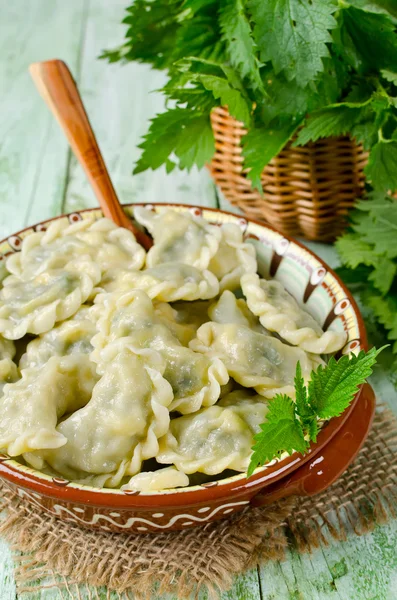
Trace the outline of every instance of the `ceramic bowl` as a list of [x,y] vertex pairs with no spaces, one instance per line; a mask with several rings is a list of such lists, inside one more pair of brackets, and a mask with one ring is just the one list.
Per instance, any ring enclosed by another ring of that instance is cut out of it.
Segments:
[[[4,454],[0,456],[0,475],[6,484],[39,509],[64,520],[86,527],[108,531],[144,533],[192,527],[231,515],[251,505],[258,506],[292,494],[305,495],[315,494],[329,486],[350,464],[364,441],[370,427],[374,410],[374,395],[367,383],[359,391],[351,405],[344,414],[325,425],[307,455],[296,454],[257,469],[251,477],[241,474],[196,486],[160,492],[142,493],[108,489],[97,489],[47,475],[21,464]],[[260,275],[277,279],[316,319],[324,328],[346,332],[346,344],[339,354],[348,354],[366,347],[366,336],[363,321],[353,298],[334,272],[318,257],[296,241],[282,235],[270,227],[220,210],[179,205],[172,205],[176,210],[200,215],[213,224],[236,223],[242,230],[245,237],[256,246]],[[8,255],[21,250],[25,238],[35,231],[44,229],[52,219],[17,233],[0,242],[0,261]],[[55,218],[73,222],[93,216],[99,218],[103,215],[97,208]],[[125,210],[132,217],[133,205],[126,205]],[[161,205],[149,205],[156,212]]]

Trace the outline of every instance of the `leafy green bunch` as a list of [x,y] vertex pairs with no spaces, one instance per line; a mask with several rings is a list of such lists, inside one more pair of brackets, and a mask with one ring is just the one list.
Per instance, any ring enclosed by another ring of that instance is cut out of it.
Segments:
[[332,357],[326,366],[320,365],[316,371],[312,373],[307,387],[304,383],[299,362],[297,363],[295,381],[295,402],[288,395],[278,394],[268,402],[268,411],[265,423],[261,424],[261,431],[254,436],[254,442],[253,451],[247,473],[249,477],[258,465],[262,465],[285,452],[291,454],[296,451],[304,455],[308,450],[311,442],[316,442],[319,429],[319,422],[328,420],[342,414],[351,403],[360,385],[371,375],[377,356],[383,349],[372,349],[366,353],[362,351],[357,355],[343,356],[338,360]]
[[[349,231],[337,240],[336,246],[343,264],[337,271],[340,276],[358,297],[362,306],[367,314],[367,320],[369,324],[374,323],[386,333],[386,337],[392,342],[391,350],[394,356],[393,372],[397,372],[397,201],[388,196],[372,193],[368,199],[360,201],[356,206],[356,210],[351,215],[351,223]],[[396,174],[385,169],[381,174],[386,186],[390,187],[391,180]]]
[[387,182],[393,189],[397,188],[397,6],[396,0],[136,0],[128,9],[124,23],[128,26],[125,43],[118,49],[102,54],[110,61],[139,61],[167,71],[168,79],[163,91],[167,99],[167,110],[153,119],[142,144],[143,153],[135,168],[136,173],[165,164],[167,169],[201,167],[210,160],[214,152],[214,140],[210,122],[211,109],[218,106],[227,106],[230,113],[249,129],[243,140],[244,164],[254,185],[260,189],[260,176],[264,167],[297,132],[296,145],[323,137],[350,133],[371,152],[366,174],[376,188],[387,189],[383,173],[388,172]]

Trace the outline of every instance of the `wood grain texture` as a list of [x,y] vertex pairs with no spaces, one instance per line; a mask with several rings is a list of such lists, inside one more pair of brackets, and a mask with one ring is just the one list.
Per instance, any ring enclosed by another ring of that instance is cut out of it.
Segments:
[[[127,0],[51,0],[19,0],[15,2],[0,0],[0,234],[12,233],[23,226],[60,213],[98,205],[80,166],[72,159],[65,139],[35,90],[27,71],[29,63],[58,56],[68,62],[76,78],[119,197],[123,202],[146,201],[171,201],[216,206],[217,202],[213,184],[206,172],[176,173],[167,176],[164,171],[146,172],[132,178],[132,166],[140,154],[135,145],[146,130],[148,119],[163,108],[162,96],[151,91],[160,87],[164,80],[163,74],[152,71],[145,65],[110,65],[95,59],[101,50],[120,43],[123,29],[119,24]],[[284,562],[266,564],[260,568],[260,585],[256,568],[238,578],[231,590],[222,596],[223,600],[395,600],[397,596],[397,521],[395,520],[360,538],[351,533],[346,541],[321,548],[310,555],[301,556],[291,551]],[[8,547],[0,541],[0,600],[16,600],[11,557]],[[397,395],[394,387],[380,368],[371,379],[379,398],[390,403],[397,415]],[[60,592],[49,590],[23,596],[28,600],[78,599],[76,588]],[[333,267],[337,264],[336,254],[330,246],[307,244]],[[104,600],[117,598],[100,589],[99,597]],[[229,211],[231,206],[220,197],[220,206]],[[91,593],[82,590],[81,599],[88,600]],[[207,600],[204,593],[199,600]]]
[[105,217],[112,220],[118,226],[127,228],[135,233],[140,233],[124,212],[119,202],[84,106],[71,72],[64,61],[57,59],[32,63],[28,69],[40,94],[56,119],[68,140],[75,157],[85,172]]
[[[173,202],[217,206],[215,188],[206,169],[200,173],[194,168],[191,173],[176,171],[170,177],[164,170],[148,171],[132,177],[132,169],[141,152],[137,146],[148,126],[150,118],[164,109],[164,98],[154,91],[162,86],[165,80],[164,74],[150,69],[148,65],[134,64],[123,65],[117,64],[110,65],[97,58],[103,49],[115,46],[122,40],[124,29],[120,24],[126,4],[125,0],[112,0],[111,6],[107,0],[97,0],[91,7],[87,24],[80,74],[76,78],[81,94],[118,195],[121,202]],[[80,167],[72,157],[70,166],[69,181],[64,208],[66,212],[97,205]]]
[[79,59],[82,25],[85,21],[86,0],[67,3],[62,0],[23,0],[16,2],[1,1],[0,41],[0,237],[12,233],[26,225],[47,218],[61,211],[65,188],[65,173],[68,157],[68,147],[65,139],[35,89],[28,72],[28,67],[31,62],[50,58],[55,54],[63,57],[75,70]]

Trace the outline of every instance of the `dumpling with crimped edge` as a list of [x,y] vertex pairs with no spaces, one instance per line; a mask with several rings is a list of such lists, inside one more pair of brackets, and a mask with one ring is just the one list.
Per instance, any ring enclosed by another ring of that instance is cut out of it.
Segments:
[[99,295],[95,300],[102,316],[98,319],[97,328],[98,332],[92,340],[94,350],[91,356],[98,364],[104,361],[103,349],[107,350],[106,357],[109,361],[112,357],[109,348],[113,348],[113,356],[125,346],[159,352],[165,360],[164,376],[172,387],[174,397],[169,409],[185,413],[197,411],[202,405],[207,406],[214,404],[220,396],[221,386],[227,383],[229,377],[226,369],[221,360],[203,355],[183,346],[156,314],[152,302],[142,290],[134,290],[120,296],[116,293]]
[[0,398],[4,387],[8,383],[13,383],[19,379],[19,371],[17,365],[13,361],[14,356],[16,351],[14,343],[10,340],[8,340],[0,336]]
[[111,474],[118,472],[118,476],[133,475],[140,470],[142,461],[154,457],[158,452],[158,439],[167,432],[169,425],[169,407],[173,398],[171,386],[162,375],[165,365],[159,354],[152,352],[150,356],[146,353],[125,348],[101,366],[102,377],[94,387],[90,401],[82,408],[69,416],[58,425],[56,432],[68,441],[61,447],[41,453],[42,458],[55,470],[70,479],[82,480],[83,476]]
[[318,366],[318,362],[311,359],[302,349],[290,346],[277,339],[251,330],[246,327],[233,324],[221,324],[210,322],[201,326],[197,333],[197,337],[188,345],[197,352],[202,352],[211,357],[218,357],[226,367],[230,376],[242,386],[255,389],[260,395],[270,398],[279,393],[285,393],[291,397],[295,395],[294,382],[297,362],[300,362],[304,380],[308,382],[312,370]]
[[173,334],[184,346],[188,346],[189,342],[195,337],[198,327],[208,320],[208,309],[210,305],[210,301],[203,301],[199,300],[191,302],[179,302],[171,304],[163,302],[154,302],[155,312],[163,324],[167,326]]
[[63,268],[41,273],[27,280],[22,280],[12,274],[4,280],[3,287],[0,292],[0,332],[5,337],[13,340],[22,338],[26,333],[40,334],[51,330],[56,322],[62,321],[72,316],[89,297],[101,277],[101,271],[98,265],[88,256],[83,256],[67,263]]
[[192,300],[215,298],[219,291],[219,283],[216,277],[209,271],[201,271],[192,266],[180,263],[165,263],[155,267],[135,272],[120,270],[109,272],[105,275],[100,284],[99,291],[117,291],[121,293],[135,289],[140,289],[146,292],[151,299],[167,302],[172,302],[180,300]]
[[15,383],[5,384],[0,402],[1,419],[0,424],[0,449],[6,451],[12,456],[17,456],[23,453],[41,449],[58,447],[66,443],[66,438],[56,430],[57,421],[65,414],[75,410],[87,403],[90,398],[93,387],[98,378],[96,374],[95,364],[91,362],[87,356],[81,355],[57,357],[50,358],[45,367],[29,368],[21,371],[21,378]]
[[[218,474],[227,469],[243,472],[247,469],[251,455],[254,435],[259,432],[259,424],[264,422],[268,409],[266,404],[261,397],[252,395],[243,393],[239,395],[236,407],[231,403],[225,406],[218,404],[201,410],[196,413],[179,417],[171,421],[169,431],[160,441],[160,448],[156,460],[163,464],[173,464],[181,471],[187,474],[199,472],[209,475]],[[225,398],[222,403],[226,402]]]
[[270,331],[275,332],[287,342],[304,350],[316,354],[324,354],[333,353],[342,348],[346,341],[346,334],[342,332],[330,331],[324,332],[320,326],[311,315],[301,308],[295,300],[278,281],[260,279],[257,274],[246,274],[241,279],[241,286],[251,312],[258,316],[262,325]]
[[222,324],[228,324],[233,323],[238,325],[247,327],[252,330],[262,333],[267,333],[263,326],[260,324],[259,320],[249,309],[245,300],[241,298],[237,299],[235,295],[230,291],[226,290],[222,294],[219,299],[212,303],[208,310],[208,315],[211,321]]
[[174,466],[170,466],[154,471],[143,471],[133,476],[128,483],[122,486],[121,489],[125,491],[127,490],[143,492],[144,493],[181,487],[185,487],[189,485],[189,479],[186,474],[179,470]]
[[10,272],[23,279],[30,278],[41,273],[64,267],[69,261],[88,254],[100,267],[103,272],[109,269],[120,268],[135,270],[142,268],[145,261],[145,251],[137,242],[132,232],[122,227],[117,227],[110,219],[102,218],[98,220],[85,219],[72,224],[62,218],[51,223],[46,231],[34,232],[25,238],[20,252],[12,254],[7,260],[7,268]]
[[221,237],[221,233],[218,228],[209,224],[203,219],[188,213],[183,213],[167,208],[163,208],[157,214],[143,207],[136,207],[133,212],[137,221],[148,229],[154,240],[154,246],[147,252],[146,263],[147,267],[152,267],[164,263],[178,262],[187,264],[202,270],[207,269],[209,262],[218,250]]
[[242,230],[236,224],[226,223],[221,226],[220,230],[222,235],[218,250],[209,263],[208,269],[216,275],[220,283],[220,290],[234,290],[240,287],[240,277],[246,273],[256,273],[257,269],[257,264],[255,247],[251,243],[244,242]]
[[20,368],[44,366],[51,356],[62,356],[80,354],[90,354],[93,349],[91,342],[92,337],[96,334],[96,326],[92,308],[83,305],[72,317],[58,325],[49,331],[40,335],[28,343],[25,352],[21,357],[19,364]]

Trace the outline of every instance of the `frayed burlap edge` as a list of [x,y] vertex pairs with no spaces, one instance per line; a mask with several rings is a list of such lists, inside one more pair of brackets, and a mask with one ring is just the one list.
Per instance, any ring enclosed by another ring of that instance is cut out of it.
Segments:
[[265,508],[248,509],[227,519],[189,530],[151,535],[127,535],[85,530],[40,512],[3,485],[0,488],[0,500],[5,510],[0,527],[0,534],[10,543],[14,553],[16,582],[19,594],[53,586],[66,591],[68,598],[79,598],[83,587],[89,598],[99,597],[98,590],[101,585],[115,592],[119,598],[149,599],[156,589],[156,594],[171,593],[182,599],[198,595],[204,587],[212,598],[232,586],[234,577],[261,561],[281,559],[288,545],[294,545],[301,553],[332,541],[345,539],[350,531],[360,535],[394,515],[397,498],[397,422],[390,410],[380,406],[377,412],[373,427],[365,445],[354,463],[342,477],[326,491],[313,498],[287,499]]

